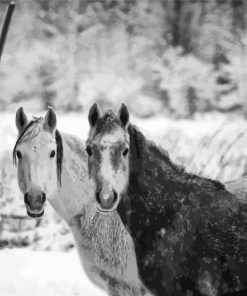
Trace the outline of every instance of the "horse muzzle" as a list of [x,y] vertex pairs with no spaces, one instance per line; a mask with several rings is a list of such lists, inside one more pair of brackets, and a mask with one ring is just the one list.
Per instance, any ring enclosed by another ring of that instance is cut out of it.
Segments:
[[117,193],[115,190],[111,190],[113,191],[109,194],[104,194],[101,192],[97,192],[95,195],[96,200],[97,204],[97,209],[101,212],[111,212],[115,211],[117,207],[119,202],[119,198]]
[[44,214],[44,207],[46,199],[46,197],[45,193],[41,192],[40,194],[34,196],[29,193],[25,193],[24,198],[24,200],[28,216],[29,216],[32,218],[41,218]]
[[28,210],[27,211],[28,216],[31,216],[29,217],[37,219],[42,218],[43,214],[44,216],[44,209],[41,209],[43,210],[39,213],[35,213],[31,212]]

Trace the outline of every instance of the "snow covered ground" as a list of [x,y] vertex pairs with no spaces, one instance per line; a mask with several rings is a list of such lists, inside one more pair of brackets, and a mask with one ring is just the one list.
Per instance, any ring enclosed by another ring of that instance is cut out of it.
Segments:
[[0,251],[0,295],[3,296],[82,296],[107,296],[104,292],[100,290],[91,283],[83,271],[81,267],[75,250],[67,253],[53,252],[36,252],[20,249],[13,249],[9,250]]

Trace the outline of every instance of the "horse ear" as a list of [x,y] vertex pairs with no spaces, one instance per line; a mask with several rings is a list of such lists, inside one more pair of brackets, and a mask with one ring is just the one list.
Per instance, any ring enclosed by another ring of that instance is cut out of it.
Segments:
[[96,103],[94,103],[91,107],[89,111],[88,119],[90,126],[91,127],[95,126],[96,123],[101,116],[99,109]]
[[21,107],[17,110],[16,115],[16,126],[18,130],[19,134],[28,124],[28,120],[26,115],[23,109],[23,107]]
[[53,132],[55,129],[57,124],[57,120],[55,111],[52,107],[48,107],[48,110],[45,116],[44,123],[44,125],[45,129],[50,130],[48,131]]
[[119,110],[118,115],[123,127],[126,127],[129,122],[129,112],[127,107],[123,102]]

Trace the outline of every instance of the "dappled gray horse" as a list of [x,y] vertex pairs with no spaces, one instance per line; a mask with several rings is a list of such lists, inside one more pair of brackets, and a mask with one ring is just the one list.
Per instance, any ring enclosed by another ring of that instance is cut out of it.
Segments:
[[19,134],[13,152],[13,158],[18,168],[18,181],[20,189],[24,196],[27,213],[30,217],[41,218],[44,213],[44,205],[48,199],[56,212],[67,222],[74,236],[83,267],[91,280],[100,287],[109,291],[110,295],[143,295],[144,291],[139,280],[133,244],[132,240],[122,224],[118,214],[114,212],[109,215],[102,214],[96,210],[87,177],[87,158],[84,142],[71,135],[60,133],[56,128],[56,115],[53,109],[49,108],[44,118],[34,118],[30,123],[21,107],[16,114],[16,124]]
[[135,247],[138,269],[141,279],[146,286],[154,295],[163,296],[178,296],[189,295],[198,296],[247,295],[247,204],[243,196],[236,197],[226,190],[224,185],[217,181],[187,173],[185,169],[174,164],[165,150],[146,138],[138,129],[129,122],[129,115],[127,107],[123,104],[117,115],[111,110],[102,115],[95,103],[89,111],[89,122],[91,127],[87,141],[89,175],[94,191],[95,198],[99,212],[110,213],[117,210],[124,224],[128,229],[133,239]]

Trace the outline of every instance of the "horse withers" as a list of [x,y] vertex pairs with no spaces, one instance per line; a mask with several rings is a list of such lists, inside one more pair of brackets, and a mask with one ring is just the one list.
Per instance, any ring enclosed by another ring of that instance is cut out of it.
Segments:
[[85,150],[85,142],[71,135],[59,132],[57,128],[57,118],[54,110],[49,108],[44,118],[35,118],[29,122],[23,108],[19,108],[16,114],[16,124],[19,134],[13,152],[13,158],[18,170],[18,183],[23,194],[28,215],[33,218],[41,218],[44,213],[44,206],[47,199],[54,209],[67,223],[72,231],[83,266],[85,271],[94,284],[108,291],[110,295],[123,296],[144,296],[144,290],[138,276],[133,241],[123,225],[117,213],[109,215],[101,214],[97,210],[91,193],[87,170],[87,154]]
[[136,253],[138,269],[142,281],[153,294],[161,296],[169,295],[205,295],[209,296],[230,295],[247,295],[247,206],[246,202],[228,192],[220,182],[187,173],[185,169],[174,164],[166,151],[149,141],[145,137],[136,127],[129,123],[129,114],[126,106],[122,105],[117,115],[109,110],[102,117],[96,104],[89,111],[89,122],[91,127],[87,141],[89,176],[93,189],[98,211],[110,214],[116,209],[133,239]]

